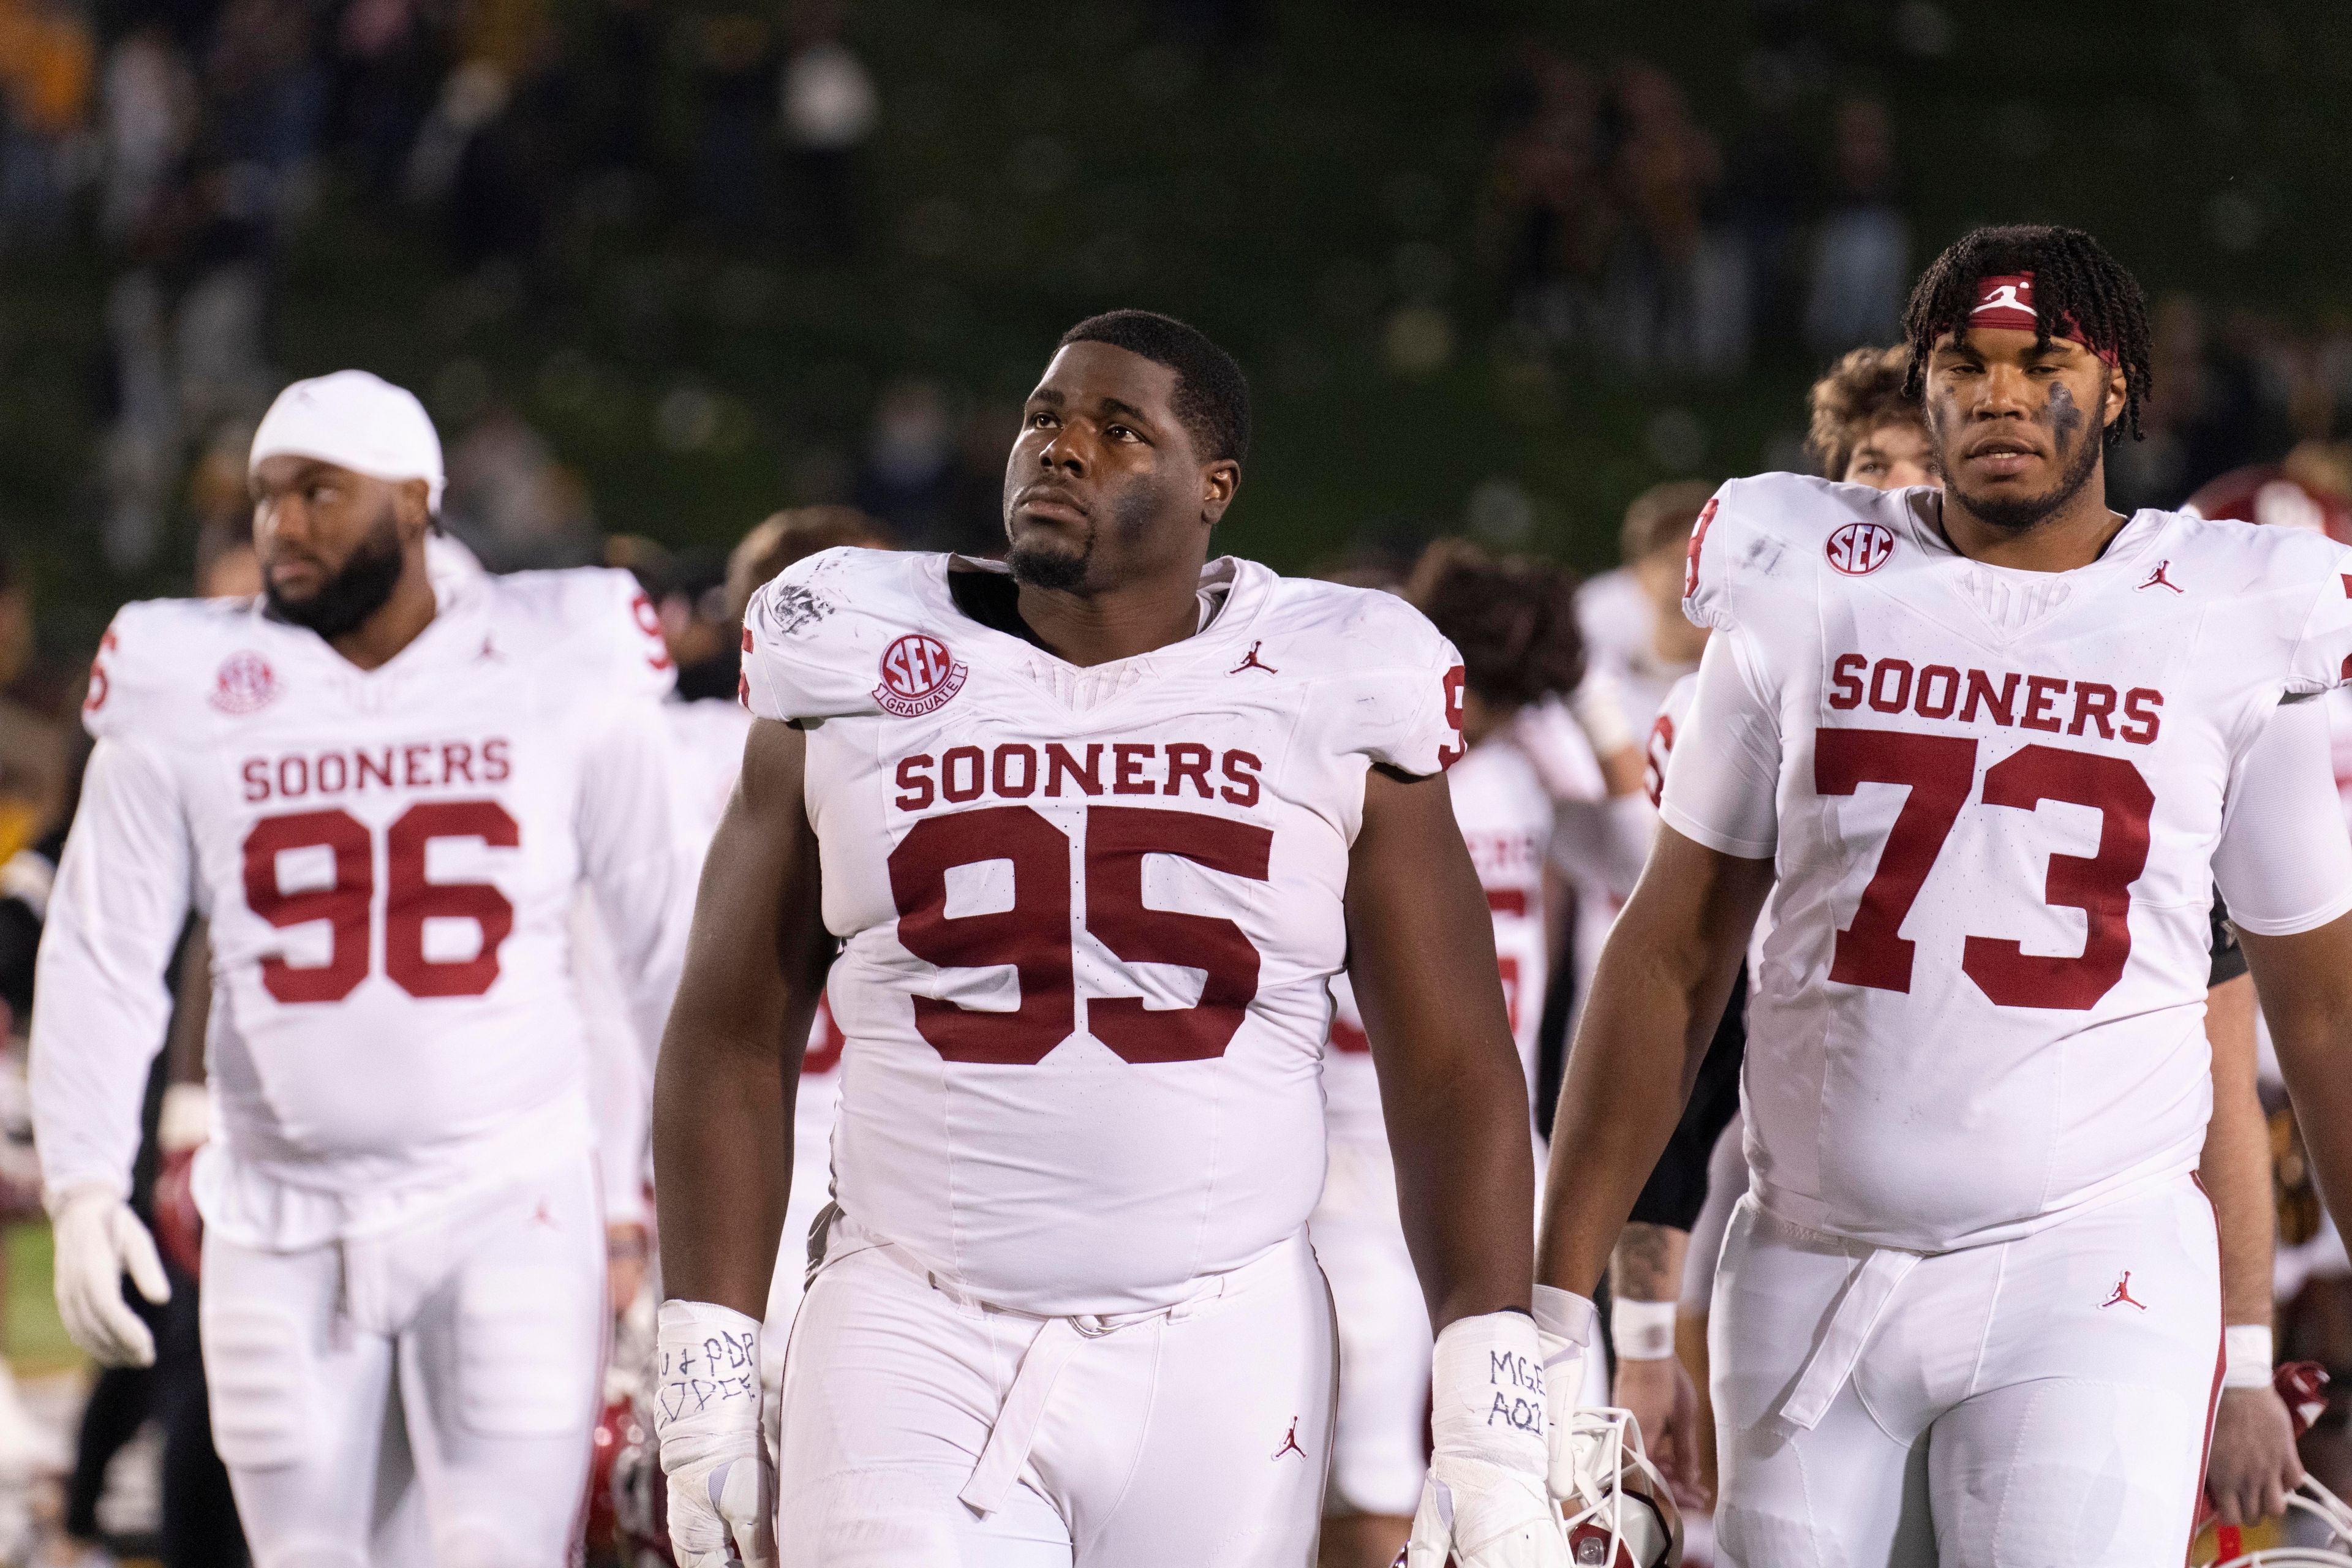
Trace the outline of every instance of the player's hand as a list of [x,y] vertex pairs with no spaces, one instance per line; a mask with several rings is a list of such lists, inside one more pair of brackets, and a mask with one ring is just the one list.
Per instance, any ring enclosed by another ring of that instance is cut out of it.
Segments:
[[64,1324],[73,1342],[104,1366],[148,1366],[154,1363],[152,1332],[123,1299],[122,1281],[126,1273],[145,1300],[159,1306],[170,1299],[170,1286],[152,1237],[120,1196],[102,1184],[74,1187],[60,1197],[53,1215],[55,1297]]
[[2242,1527],[2283,1514],[2285,1496],[2302,1482],[2305,1473],[2296,1450],[2293,1425],[2285,1404],[2272,1387],[2224,1388],[2217,1408],[2207,1474],[2207,1491],[2221,1523]]
[[1496,1312],[1454,1321],[1439,1335],[1433,1357],[1432,1458],[1404,1559],[1404,1568],[1445,1568],[1449,1552],[1461,1568],[1570,1568],[1571,1561],[1559,1515],[1547,1487],[1545,1371],[1535,1322],[1523,1313]]
[[655,1423],[667,1489],[667,1521],[672,1551],[680,1568],[761,1568],[776,1558],[774,1476],[761,1432],[760,1323],[744,1314],[717,1304],[675,1300],[663,1303],[658,1317]]
[[1654,1359],[1619,1359],[1612,1402],[1632,1413],[1638,1421],[1648,1456],[1681,1496],[1691,1496],[1699,1484],[1700,1471],[1694,1446],[1698,1401],[1694,1383],[1678,1356]]

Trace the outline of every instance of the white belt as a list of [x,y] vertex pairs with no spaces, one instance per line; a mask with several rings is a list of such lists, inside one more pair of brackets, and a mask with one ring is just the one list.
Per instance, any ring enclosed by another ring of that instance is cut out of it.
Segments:
[[1885,1248],[1872,1249],[1848,1282],[1824,1331],[1779,1408],[1779,1416],[1800,1429],[1810,1430],[1819,1423],[1853,1373],[1864,1347],[1898,1284],[1922,1258],[1918,1253]]

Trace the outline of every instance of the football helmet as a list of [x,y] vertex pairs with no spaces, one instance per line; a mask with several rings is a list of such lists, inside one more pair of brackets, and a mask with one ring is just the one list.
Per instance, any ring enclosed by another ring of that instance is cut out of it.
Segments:
[[[2307,1478],[2286,1500],[2286,1517],[2246,1527],[2224,1526],[2210,1518],[2210,1506],[2200,1500],[2199,1529],[2190,1552],[2190,1563],[2216,1568],[2352,1568],[2352,1510],[2316,1479]],[[2288,1409],[2295,1436],[2300,1438],[2326,1410],[2327,1373],[2315,1363],[2282,1364],[2274,1374],[2273,1386]]]
[[2307,1478],[2286,1500],[2286,1518],[2241,1529],[2209,1523],[2200,1533],[2191,1561],[2219,1568],[2352,1568],[2352,1510],[2317,1480]]
[[2268,525],[2299,526],[2324,532],[2341,542],[2352,542],[2352,506],[2345,499],[2291,476],[2278,465],[2260,465],[2234,469],[2206,483],[2184,505],[2182,510],[2210,519],[2231,519]]
[[1571,1559],[1580,1568],[1675,1568],[1682,1562],[1683,1536],[1680,1515],[1667,1483],[1645,1455],[1637,1419],[1625,1408],[1578,1408],[1570,1418],[1569,1441],[1576,1475],[1574,1494],[1559,1502]]

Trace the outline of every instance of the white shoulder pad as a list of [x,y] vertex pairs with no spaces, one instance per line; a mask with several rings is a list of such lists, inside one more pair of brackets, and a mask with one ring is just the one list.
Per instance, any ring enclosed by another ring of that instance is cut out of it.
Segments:
[[900,655],[927,665],[914,675],[926,678],[931,649],[938,649],[949,679],[961,680],[961,666],[948,661],[939,639],[919,633],[925,613],[913,590],[913,574],[937,557],[842,545],[797,561],[753,594],[744,616],[742,701],[755,717],[781,721],[817,720],[882,712],[876,692],[886,689],[882,662],[904,637],[919,639]]
[[83,710],[84,726],[94,738],[150,736],[179,730],[225,706],[268,700],[266,687],[276,680],[265,658],[253,654],[250,671],[234,659],[242,642],[255,640],[239,635],[252,624],[252,601],[178,599],[133,602],[118,609],[94,658]]
[[486,579],[499,617],[514,623],[526,646],[539,649],[566,670],[566,679],[602,697],[639,695],[656,700],[673,690],[677,675],[654,605],[630,573],[617,569],[587,567],[517,573]]
[[1417,777],[1441,773],[1465,754],[1461,729],[1465,673],[1459,654],[1418,609],[1388,592],[1297,579],[1281,579],[1270,630],[1286,622],[1327,673],[1320,678],[1332,690],[1328,709],[1338,728],[1333,739],[1339,751],[1361,752],[1372,762]]
[[1702,510],[1688,546],[1684,593],[1684,613],[1693,623],[1727,630],[1765,595],[1812,581],[1825,544],[1842,527],[1881,520],[1877,515],[1898,492],[1881,492],[1800,474],[1775,472],[1726,482]]

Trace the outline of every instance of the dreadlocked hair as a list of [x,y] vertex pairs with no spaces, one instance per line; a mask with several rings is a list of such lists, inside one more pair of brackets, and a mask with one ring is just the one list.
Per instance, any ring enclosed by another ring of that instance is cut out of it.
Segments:
[[1513,709],[1572,690],[1581,681],[1586,658],[1574,609],[1575,577],[1561,567],[1525,558],[1495,559],[1468,541],[1441,538],[1425,550],[1408,582],[1405,595],[1454,646],[1464,660],[1465,686],[1486,701]]
[[2054,326],[2071,318],[2083,336],[2116,357],[2126,376],[2126,405],[2122,416],[2105,428],[2110,444],[2127,432],[2135,440],[2142,437],[2140,414],[2151,385],[2151,332],[2145,297],[2137,281],[2087,233],[2072,227],[2023,225],[1979,227],[1965,235],[1936,258],[1914,287],[1902,325],[1910,356],[1904,387],[1915,399],[1923,393],[1929,353],[1940,336],[1964,331],[1977,303],[1978,284],[1984,277],[2032,272],[2038,346],[2047,346]]
[[1856,348],[1844,354],[1810,390],[1810,429],[1805,446],[1823,478],[1843,481],[1856,449],[1878,428],[1895,424],[1924,425],[1924,419],[1915,395],[1908,390],[1910,350],[1902,345],[1887,348]]

